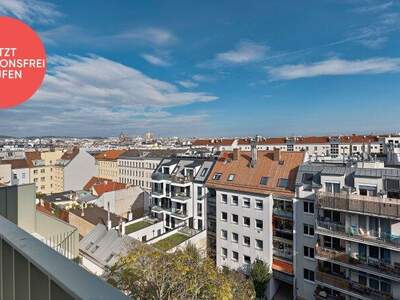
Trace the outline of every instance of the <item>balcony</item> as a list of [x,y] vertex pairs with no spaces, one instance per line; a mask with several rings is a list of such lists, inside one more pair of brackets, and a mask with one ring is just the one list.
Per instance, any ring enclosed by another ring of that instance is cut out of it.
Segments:
[[397,219],[400,219],[400,199],[385,198],[364,196],[345,192],[335,193],[319,192],[315,195],[317,195],[318,205],[323,208],[325,208],[343,211],[349,211],[362,214],[367,214]]
[[171,176],[171,183],[175,185],[185,185],[183,186],[190,184],[193,180],[193,176],[182,176],[184,177],[173,175],[175,176]]
[[285,218],[289,219],[293,219],[293,211],[281,210],[283,209],[277,208],[273,208],[273,214],[276,216]]
[[279,258],[282,258],[291,261],[293,260],[293,252],[289,250],[285,250],[279,249],[274,247],[273,250],[273,255]]
[[392,235],[388,233],[378,232],[371,230],[365,232],[361,229],[353,227],[349,227],[346,229],[345,225],[339,223],[333,222],[329,222],[317,220],[317,230],[316,230],[318,234],[326,235],[340,238],[352,241],[364,243],[387,248],[393,250],[398,250],[400,246],[400,237]]
[[156,198],[165,197],[165,194],[163,190],[154,190],[151,192],[151,196]]
[[361,257],[356,254],[353,256],[345,252],[343,248],[343,251],[320,247],[316,247],[316,258],[320,260],[324,260],[333,261],[339,264],[344,264],[349,267],[361,271],[384,277],[396,281],[400,281],[400,265],[395,264],[394,266],[382,260],[369,257]]
[[165,211],[173,217],[177,218],[178,219],[184,220],[190,217],[187,215],[187,211],[182,209],[173,208],[165,209]]
[[0,293],[0,299],[47,299],[51,300],[64,299],[129,299],[128,297],[99,278],[89,273],[57,252],[53,250],[14,224],[2,217],[0,217]]
[[171,175],[170,174],[166,174],[159,172],[155,172],[151,175],[151,179],[154,181],[169,181],[171,179]]
[[171,200],[179,202],[184,202],[188,201],[191,197],[186,194],[186,192],[176,192],[171,195]]
[[327,273],[318,269],[316,272],[316,281],[331,288],[335,290],[339,290],[344,293],[348,294],[354,297],[361,299],[382,300],[392,300],[393,296],[389,293],[372,289],[364,285],[354,282],[347,278],[342,274],[335,274]]

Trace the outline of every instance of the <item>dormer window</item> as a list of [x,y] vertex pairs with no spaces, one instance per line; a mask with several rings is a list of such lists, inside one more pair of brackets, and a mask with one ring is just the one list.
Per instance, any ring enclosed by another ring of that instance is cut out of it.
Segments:
[[208,170],[208,168],[204,168],[201,173],[201,177],[204,177],[206,174]]
[[260,180],[260,185],[265,185],[265,187],[268,183],[268,177],[264,176],[262,176]]
[[222,173],[215,173],[213,177],[213,180],[220,180],[220,179],[222,175]]
[[229,181],[233,181],[235,178],[235,174],[231,174],[229,175],[227,180]]
[[289,181],[287,180],[289,179],[283,178],[279,178],[278,182],[277,187],[284,188],[288,188]]

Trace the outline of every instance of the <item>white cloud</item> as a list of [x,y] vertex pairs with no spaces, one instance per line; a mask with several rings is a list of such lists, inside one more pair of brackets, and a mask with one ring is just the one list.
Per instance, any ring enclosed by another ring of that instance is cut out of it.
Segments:
[[355,12],[360,13],[379,13],[387,10],[393,6],[394,5],[393,1],[387,1],[389,2],[385,2],[377,4],[373,3],[375,4],[364,5],[360,7],[354,9]]
[[168,66],[171,64],[168,61],[160,57],[150,54],[142,54],[141,56],[148,62],[151,64],[158,66]]
[[198,87],[199,84],[195,82],[188,80],[180,80],[182,81],[178,81],[177,83],[186,88],[193,88]]
[[301,78],[306,78],[320,76],[345,75],[366,74],[377,74],[394,72],[398,72],[400,69],[400,58],[374,58],[362,60],[346,60],[335,58],[309,64],[284,65],[282,66],[269,68],[268,72],[272,80],[289,80]]
[[44,24],[53,22],[57,18],[63,15],[57,10],[55,5],[47,2],[36,0],[0,0],[0,14],[11,15],[30,23],[40,23]]
[[110,37],[113,38],[128,41],[134,41],[143,42],[151,44],[158,46],[162,46],[169,45],[174,43],[178,40],[176,36],[170,31],[166,29],[153,27],[146,28],[139,28],[126,31]]
[[114,134],[124,130],[135,130],[167,127],[181,130],[182,122],[187,122],[191,126],[198,126],[207,118],[206,114],[193,115],[189,114],[179,115],[168,112],[167,108],[190,104],[189,103],[215,101],[218,97],[205,93],[182,92],[176,85],[152,78],[135,69],[105,58],[97,56],[54,56],[49,58],[49,71],[41,88],[27,103],[13,109],[0,111],[0,131],[5,131],[8,123],[12,121],[19,125],[12,130],[20,132],[26,131],[40,133],[54,131],[53,134]]
[[265,58],[266,53],[268,49],[266,46],[252,42],[247,41],[243,41],[238,44],[234,49],[226,52],[220,53],[216,55],[216,60],[220,62],[234,64],[242,64],[259,61]]

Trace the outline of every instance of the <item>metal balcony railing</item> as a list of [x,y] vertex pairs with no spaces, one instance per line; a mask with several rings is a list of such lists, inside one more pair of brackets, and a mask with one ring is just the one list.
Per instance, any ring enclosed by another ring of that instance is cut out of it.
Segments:
[[384,276],[389,276],[394,277],[397,279],[400,274],[400,264],[396,263],[393,265],[386,261],[380,259],[376,259],[371,257],[362,257],[357,254],[351,255],[348,253],[346,253],[344,249],[340,250],[336,250],[317,246],[316,249],[316,256],[326,259],[343,263],[365,269],[367,271],[373,271],[380,274]]
[[331,193],[323,192],[317,192],[316,194],[319,207],[325,208],[341,210],[346,211],[351,211],[359,213],[376,215],[383,216],[391,218],[400,219],[400,199],[386,198],[359,195],[348,192]]
[[400,236],[393,235],[389,233],[379,232],[372,230],[365,231],[359,228],[353,227],[349,227],[346,229],[345,225],[333,222],[329,222],[325,221],[317,220],[317,231],[322,234],[327,234],[347,238],[355,239],[362,242],[369,242],[381,245],[385,245],[395,247],[400,247]]
[[279,208],[273,208],[273,214],[277,216],[286,217],[284,218],[292,219],[293,217],[293,211],[284,210]]
[[112,299],[130,299],[120,291],[114,288],[96,276],[92,275],[75,263],[69,260],[11,222],[0,216],[0,299],[4,300],[13,299],[29,299],[34,300],[47,299],[51,300],[64,299],[97,299],[101,300]]

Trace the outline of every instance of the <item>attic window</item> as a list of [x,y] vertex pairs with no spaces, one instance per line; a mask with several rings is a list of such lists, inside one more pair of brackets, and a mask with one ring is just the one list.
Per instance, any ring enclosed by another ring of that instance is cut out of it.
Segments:
[[235,174],[231,174],[229,175],[227,180],[229,181],[233,181],[235,178]]
[[265,176],[262,176],[260,180],[260,185],[267,185],[268,184],[268,180],[269,178]]
[[204,168],[201,173],[201,177],[204,177],[206,174],[208,170],[208,168]]
[[288,179],[283,178],[279,178],[277,186],[281,188],[288,188]]
[[213,177],[213,180],[219,180],[221,178],[222,174],[223,173],[215,173]]

